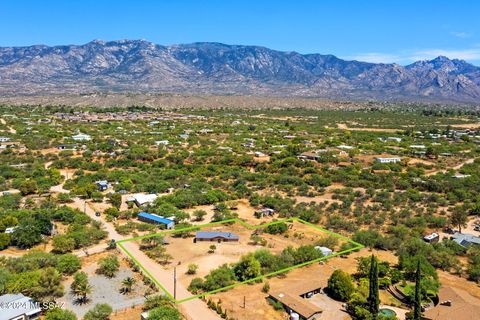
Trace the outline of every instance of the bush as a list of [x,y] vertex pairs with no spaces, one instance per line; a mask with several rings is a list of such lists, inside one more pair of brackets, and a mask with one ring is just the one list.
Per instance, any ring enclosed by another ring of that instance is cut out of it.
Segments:
[[171,306],[164,306],[166,307],[161,307],[155,308],[149,311],[148,314],[148,320],[180,320],[183,318],[182,317],[178,310]]
[[278,223],[276,223],[268,226],[262,230],[266,233],[273,234],[281,234],[285,233],[288,229],[288,227],[286,223],[282,222]]
[[77,320],[76,316],[73,312],[69,310],[65,310],[57,308],[49,310],[46,314],[45,319],[46,320]]
[[99,265],[96,271],[98,274],[102,274],[106,276],[107,277],[114,277],[116,273],[119,269],[119,263],[118,259],[115,255],[111,254],[106,257],[103,258],[99,261]]
[[93,308],[86,313],[83,319],[86,320],[108,320],[110,315],[113,311],[110,305],[106,304],[96,304]]
[[56,265],[57,270],[63,274],[67,274],[70,275],[74,273],[81,268],[81,263],[80,259],[76,256],[72,254],[64,254],[66,255],[59,256],[57,262],[57,267]]
[[196,274],[198,267],[198,266],[199,265],[193,264],[193,263],[188,265],[188,269],[186,273],[190,275]]

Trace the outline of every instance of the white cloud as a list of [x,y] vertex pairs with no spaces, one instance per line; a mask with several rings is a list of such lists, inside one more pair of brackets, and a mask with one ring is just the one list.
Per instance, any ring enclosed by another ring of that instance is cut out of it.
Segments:
[[471,48],[473,49],[453,50],[438,49],[424,50],[414,51],[408,60],[427,60],[432,59],[439,56],[444,56],[448,57],[452,59],[458,59],[470,61],[480,60],[480,48]]
[[355,60],[376,63],[393,63],[406,64],[420,60],[430,60],[440,56],[445,56],[451,59],[459,59],[474,62],[478,65],[480,61],[480,46],[466,49],[427,49],[403,51],[398,53],[382,53],[378,52],[362,53],[350,56],[343,57],[348,60]]
[[355,60],[367,62],[378,63],[393,63],[398,61],[401,60],[401,56],[392,54],[389,54],[374,52],[370,53],[366,53],[345,57],[345,59],[351,60]]
[[472,34],[467,32],[450,32],[450,35],[454,36],[458,38],[468,38],[472,36]]

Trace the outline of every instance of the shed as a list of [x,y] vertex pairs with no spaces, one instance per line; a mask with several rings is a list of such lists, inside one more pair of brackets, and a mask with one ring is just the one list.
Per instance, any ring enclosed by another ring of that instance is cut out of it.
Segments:
[[315,246],[315,249],[320,251],[323,255],[324,256],[328,256],[332,254],[333,254],[333,250],[330,249],[330,248],[322,246]]
[[151,214],[146,212],[140,212],[137,217],[139,220],[147,223],[164,225],[167,229],[173,229],[175,225],[175,224],[174,220],[166,218],[163,217],[155,214]]

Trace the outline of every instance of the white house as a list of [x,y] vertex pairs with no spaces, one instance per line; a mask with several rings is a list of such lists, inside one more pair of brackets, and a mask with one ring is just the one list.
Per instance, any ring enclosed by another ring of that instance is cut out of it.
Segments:
[[452,178],[461,179],[471,177],[471,175],[467,174],[457,174],[451,177],[454,177]]
[[376,160],[374,161],[381,163],[396,163],[401,161],[401,158],[397,157],[378,157],[374,159]]
[[86,134],[81,133],[77,133],[79,134],[72,136],[72,139],[76,141],[89,141],[91,140],[91,136]]
[[336,148],[346,150],[351,150],[355,148],[353,146],[345,145],[341,145]]
[[158,140],[160,141],[155,141],[155,143],[157,146],[162,145],[169,145],[169,140]]
[[387,136],[386,141],[390,141],[401,142],[402,140],[402,138],[398,137],[388,137]]
[[1,313],[0,319],[5,320],[24,320],[37,319],[41,316],[42,309],[32,299],[22,294],[6,294],[1,296],[0,297],[0,304],[2,312]]
[[146,204],[150,204],[154,202],[158,196],[155,194],[137,194],[133,195],[127,199],[127,202],[135,202],[136,205],[140,207]]
[[424,145],[410,145],[410,148],[415,149],[424,149],[427,147]]

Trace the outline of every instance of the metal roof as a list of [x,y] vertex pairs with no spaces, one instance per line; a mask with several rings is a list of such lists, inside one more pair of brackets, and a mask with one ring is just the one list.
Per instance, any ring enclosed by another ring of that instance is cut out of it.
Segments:
[[174,222],[173,220],[158,216],[158,215],[148,213],[144,212],[140,212],[138,215],[138,217],[142,217],[167,225]]
[[214,232],[204,231],[200,231],[196,233],[196,238],[209,239],[213,239],[219,237],[229,239],[239,239],[239,236],[235,234],[228,232]]
[[6,294],[1,296],[0,297],[0,303],[3,307],[0,309],[2,310],[1,319],[13,319],[23,315],[31,316],[29,315],[39,314],[42,309],[35,305],[34,301],[30,298],[25,296],[22,294]]

